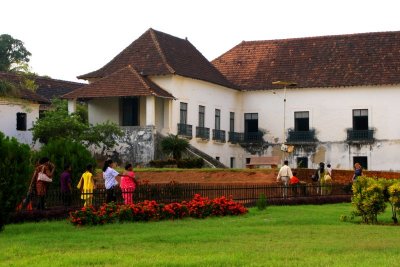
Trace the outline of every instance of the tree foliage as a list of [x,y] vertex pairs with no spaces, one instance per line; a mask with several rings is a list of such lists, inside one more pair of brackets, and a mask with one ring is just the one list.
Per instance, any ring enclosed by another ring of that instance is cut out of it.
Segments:
[[67,101],[63,100],[53,100],[52,109],[45,112],[44,117],[38,120],[34,125],[32,129],[34,141],[38,140],[46,145],[51,139],[64,139],[66,138],[83,144],[87,146],[93,145],[97,147],[104,147],[108,150],[117,144],[116,137],[124,135],[122,131],[115,123],[107,122],[90,126],[87,122],[87,115],[82,108],[80,113],[68,114],[67,105]]
[[189,142],[185,139],[179,138],[179,136],[177,135],[169,134],[169,135],[161,140],[161,147],[164,153],[171,154],[175,160],[180,160],[182,156],[182,152],[186,150],[189,146]]
[[0,37],[0,71],[9,71],[18,70],[22,68],[26,68],[28,61],[29,63],[29,58],[31,54],[24,46],[23,42],[17,39],[15,39],[11,36],[7,34],[2,34]]
[[10,212],[14,211],[18,202],[22,200],[22,196],[26,194],[33,168],[30,162],[31,158],[31,153],[28,145],[18,143],[16,139],[5,137],[3,133],[0,132],[0,231],[2,230],[8,219]]
[[96,165],[96,161],[88,150],[81,144],[69,139],[52,139],[45,145],[41,149],[35,156],[35,161],[36,161],[43,157],[47,157],[54,163],[56,168],[53,180],[53,186],[59,184],[59,178],[64,169],[65,164],[70,164],[72,168],[72,180],[73,186],[76,185],[85,169],[88,164]]

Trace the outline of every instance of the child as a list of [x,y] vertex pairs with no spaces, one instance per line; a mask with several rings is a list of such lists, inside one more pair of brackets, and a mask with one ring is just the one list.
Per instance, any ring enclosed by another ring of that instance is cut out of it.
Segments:
[[82,194],[81,195],[81,199],[85,200],[84,206],[87,207],[91,205],[92,205],[93,195],[93,191],[95,187],[92,171],[93,168],[91,164],[88,164],[86,168],[86,172],[82,174],[82,176],[77,186],[77,188],[81,190]]
[[300,182],[298,178],[296,177],[297,173],[297,172],[293,171],[293,175],[290,179],[289,183],[292,188],[292,193],[293,191],[294,196],[297,196],[298,191],[297,193],[299,182]]
[[132,164],[128,164],[125,166],[125,170],[121,178],[121,185],[122,195],[124,199],[124,203],[127,204],[132,204],[133,202],[133,193],[136,187],[137,182],[135,178],[135,174],[133,170]]
[[290,185],[297,185],[299,183],[299,179],[296,177],[297,173],[297,171],[296,173],[294,170],[293,175],[290,179]]

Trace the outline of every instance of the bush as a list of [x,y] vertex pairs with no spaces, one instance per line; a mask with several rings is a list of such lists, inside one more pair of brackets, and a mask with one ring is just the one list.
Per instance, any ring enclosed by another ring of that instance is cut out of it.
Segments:
[[355,216],[361,216],[364,223],[377,223],[377,215],[385,211],[386,205],[385,203],[384,188],[383,184],[376,180],[371,178],[365,177],[359,177],[353,184],[352,188],[353,190],[352,204],[356,207]]
[[260,210],[265,210],[267,206],[267,202],[266,197],[264,193],[263,193],[261,194],[260,194],[258,199],[256,205],[259,211]]
[[193,158],[195,159],[188,158],[190,159],[185,159],[177,160],[173,159],[161,160],[153,160],[148,163],[152,167],[159,168],[163,168],[167,166],[170,167],[171,165],[175,165],[179,168],[183,168],[187,169],[194,168],[202,168],[205,161],[201,158]]
[[88,150],[81,144],[77,142],[67,139],[58,139],[54,140],[52,139],[35,155],[36,161],[42,157],[47,157],[55,164],[56,168],[53,180],[53,184],[58,185],[59,183],[59,178],[64,169],[65,164],[67,163],[71,164],[72,168],[72,184],[73,186],[77,184],[82,174],[85,170],[87,165],[92,164],[95,168],[96,161]]
[[195,168],[202,168],[204,163],[204,160],[201,158],[197,158],[193,159],[188,159],[178,160],[177,163],[178,168],[184,168],[188,169]]
[[84,208],[70,213],[70,222],[74,225],[95,225],[115,222],[156,221],[164,219],[180,219],[185,217],[202,218],[213,216],[238,215],[247,213],[247,209],[240,204],[235,202],[230,198],[222,197],[211,200],[202,197],[196,194],[192,200],[187,202],[165,204],[159,204],[154,201],[147,200],[136,204],[124,205],[116,205],[115,203],[103,204],[97,211],[92,207]]
[[5,137],[3,133],[0,132],[0,232],[8,220],[10,212],[14,212],[18,202],[20,202],[27,191],[32,173],[33,168],[30,162],[31,156],[31,152],[28,145],[18,143],[16,139]]

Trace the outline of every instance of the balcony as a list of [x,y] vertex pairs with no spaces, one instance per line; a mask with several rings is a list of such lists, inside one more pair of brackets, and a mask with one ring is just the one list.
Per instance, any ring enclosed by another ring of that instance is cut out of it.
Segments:
[[221,142],[225,143],[226,141],[226,137],[225,137],[226,135],[224,130],[219,130],[213,129],[212,134],[213,132],[213,136],[212,138],[214,141]]
[[347,141],[350,142],[357,142],[361,143],[366,142],[366,143],[373,142],[374,140],[374,130],[371,129],[367,130],[358,130],[348,129],[347,132]]
[[311,129],[313,130],[305,131],[301,131],[289,130],[288,133],[287,143],[312,143],[316,142],[315,131],[315,129]]
[[201,127],[196,127],[196,138],[198,138],[204,140],[209,140],[210,138],[210,130],[209,128]]
[[263,141],[263,133],[261,132],[247,132],[243,133],[235,132],[229,132],[229,142],[233,144],[240,143],[258,143]]
[[192,125],[178,123],[178,135],[190,139],[192,138]]

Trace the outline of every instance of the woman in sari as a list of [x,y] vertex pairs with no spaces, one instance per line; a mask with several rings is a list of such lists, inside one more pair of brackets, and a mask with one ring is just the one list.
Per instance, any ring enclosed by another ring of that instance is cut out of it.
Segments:
[[137,181],[136,183],[135,174],[133,170],[132,164],[128,164],[125,166],[125,170],[121,178],[121,185],[122,195],[124,199],[124,204],[133,204],[133,193],[136,187]]

